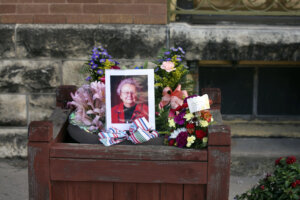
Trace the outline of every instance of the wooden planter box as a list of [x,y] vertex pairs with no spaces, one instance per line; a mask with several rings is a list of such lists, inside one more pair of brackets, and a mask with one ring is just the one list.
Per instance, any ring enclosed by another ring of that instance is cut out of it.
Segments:
[[[109,147],[95,144],[81,144],[69,142],[66,128],[68,115],[70,111],[62,109],[70,99],[69,94],[77,88],[73,86],[63,86],[58,89],[57,96],[57,108],[53,113],[50,121],[35,121],[30,123],[29,128],[28,156],[29,184],[29,199],[50,199],[65,200],[78,199],[87,200],[91,199],[110,200],[214,200],[228,200],[230,171],[230,128],[223,125],[214,125],[209,128],[208,141],[208,148],[204,150],[188,149],[158,145],[117,145]],[[215,115],[219,113],[220,103],[220,91],[215,89],[208,89],[204,91],[214,100]]]

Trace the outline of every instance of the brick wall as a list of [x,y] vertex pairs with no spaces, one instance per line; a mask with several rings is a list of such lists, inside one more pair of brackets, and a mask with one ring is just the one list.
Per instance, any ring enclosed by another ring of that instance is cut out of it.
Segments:
[[113,23],[118,24],[167,24],[167,0],[0,0],[0,23],[26,24],[97,24],[99,23],[104,24],[108,23],[109,24]]

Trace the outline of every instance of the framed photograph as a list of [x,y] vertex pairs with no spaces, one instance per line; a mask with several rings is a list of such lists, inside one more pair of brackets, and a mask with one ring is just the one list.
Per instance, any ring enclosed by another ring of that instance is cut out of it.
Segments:
[[155,129],[155,108],[154,85],[154,69],[130,69],[126,70],[105,70],[106,104],[106,128],[114,127],[123,130],[128,130],[133,121],[138,118],[145,117],[151,125],[152,129]]

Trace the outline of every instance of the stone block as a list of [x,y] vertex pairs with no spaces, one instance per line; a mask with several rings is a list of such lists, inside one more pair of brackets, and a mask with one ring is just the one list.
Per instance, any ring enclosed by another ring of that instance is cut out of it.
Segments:
[[21,60],[13,61],[9,60],[0,61],[0,92],[28,93],[37,92],[37,93],[46,92],[55,92],[55,88],[60,84],[60,75],[59,68],[62,62],[56,61],[43,61]]
[[86,76],[87,78],[88,76],[88,74],[84,74],[79,71],[83,68],[83,66],[86,61],[87,60],[82,61],[64,61],[62,67],[62,71],[63,77],[62,77],[64,86],[65,85],[75,85],[78,87],[79,87],[84,84],[86,84],[89,82],[85,81]]
[[15,47],[14,43],[15,37],[15,25],[12,25],[0,24],[0,58],[7,58],[14,57],[15,55]]
[[95,30],[95,39],[96,43],[101,43],[107,49],[109,54],[114,58],[135,59],[143,59],[156,58],[157,55],[160,49],[166,46],[166,41],[167,35],[166,30],[166,26],[162,25],[99,25],[99,28]]
[[279,28],[274,26],[265,26],[261,27],[253,26],[237,26],[231,25],[223,26],[219,25],[215,26],[192,26],[185,24],[175,23],[177,24],[170,24],[170,46],[182,46],[187,52],[186,56],[188,60],[253,60],[276,61],[284,60],[287,61],[300,61],[300,27],[283,27]]
[[70,25],[58,24],[54,25],[46,24],[45,25],[39,24],[24,25],[19,25],[16,31],[17,37],[17,51],[20,56],[29,58],[44,57],[62,58],[71,57],[86,57],[92,49],[94,45],[94,33],[97,26],[81,25]]
[[21,128],[13,127],[15,128],[0,128],[0,158],[4,158],[23,157],[27,157],[27,146],[28,138],[27,136],[28,132],[27,127]]
[[27,124],[27,117],[26,100],[26,96],[24,95],[4,94],[0,94],[0,126],[26,126]]
[[166,26],[162,25],[135,25],[129,24],[127,25],[115,24],[81,25],[73,24],[63,25],[59,24],[55,25],[31,25],[22,24],[18,26],[16,32],[17,36],[17,40],[16,44],[17,48],[17,52],[20,57],[34,58],[41,57],[86,59],[91,52],[93,47],[101,44],[107,49],[109,54],[114,58],[137,59],[142,58],[155,57],[161,48],[165,47],[167,35],[166,32]]
[[50,117],[50,116],[55,108],[56,101],[56,97],[55,94],[33,94],[29,96],[29,121],[38,121],[45,120]]

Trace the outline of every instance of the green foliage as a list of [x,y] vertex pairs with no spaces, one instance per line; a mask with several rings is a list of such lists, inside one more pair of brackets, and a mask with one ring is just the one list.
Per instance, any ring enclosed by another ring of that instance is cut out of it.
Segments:
[[276,160],[274,174],[270,175],[268,174],[265,178],[260,180],[258,184],[248,191],[242,194],[235,197],[236,200],[300,200],[300,165],[296,161],[296,157],[292,156],[285,158],[280,158]]

